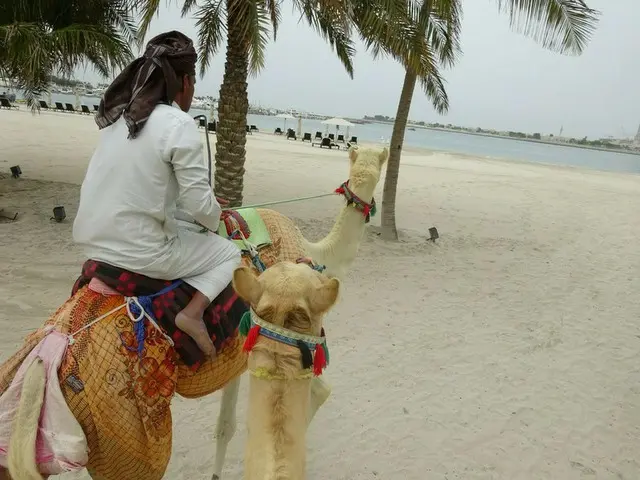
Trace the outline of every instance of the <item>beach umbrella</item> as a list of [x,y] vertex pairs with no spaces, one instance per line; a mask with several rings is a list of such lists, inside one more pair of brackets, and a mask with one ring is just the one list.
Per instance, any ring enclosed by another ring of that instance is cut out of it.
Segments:
[[284,121],[283,128],[286,129],[286,123],[288,119],[293,119],[297,118],[292,115],[287,113],[284,113],[276,115],[276,118],[280,118],[284,119]]
[[341,126],[346,127],[346,133],[345,137],[347,137],[349,133],[349,127],[354,126],[352,122],[340,117],[335,117],[324,120],[320,123],[327,125],[327,130],[330,125],[335,125],[336,129],[336,137],[338,131]]

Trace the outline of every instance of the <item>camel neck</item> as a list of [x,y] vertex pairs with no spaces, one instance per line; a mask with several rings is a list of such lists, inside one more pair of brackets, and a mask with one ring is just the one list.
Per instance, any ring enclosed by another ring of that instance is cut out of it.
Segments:
[[[360,243],[366,227],[364,212],[346,204],[340,211],[332,228],[328,235],[317,243],[306,243],[306,250],[315,263],[326,265],[325,275],[342,278],[357,255]],[[352,188],[353,192],[359,197],[368,201],[372,198],[372,192],[359,188]]]
[[267,380],[251,376],[250,383],[248,429],[248,436],[245,463],[245,480],[277,480],[305,478],[306,452],[306,435],[310,389],[310,379],[285,381],[281,380]]

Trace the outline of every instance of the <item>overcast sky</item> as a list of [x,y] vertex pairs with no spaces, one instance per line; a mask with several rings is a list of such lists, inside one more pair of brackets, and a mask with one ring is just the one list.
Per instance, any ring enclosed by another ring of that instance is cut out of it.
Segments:
[[[411,119],[497,129],[557,134],[563,125],[565,135],[597,137],[610,135],[618,137],[635,135],[640,123],[640,0],[588,0],[589,6],[603,12],[598,28],[585,53],[580,57],[568,57],[544,50],[533,41],[510,30],[508,16],[498,13],[495,0],[465,0],[462,36],[463,54],[455,67],[444,72],[450,101],[449,114],[442,116],[438,115],[420,90],[416,90],[410,114]],[[276,42],[268,45],[266,67],[257,77],[249,79],[249,99],[252,104],[309,111],[329,115],[357,117],[376,114],[395,116],[404,73],[402,68],[391,59],[373,60],[360,43],[355,61],[355,75],[352,81],[328,45],[292,12],[290,4],[283,3],[283,20]],[[164,8],[152,24],[150,36],[176,28],[196,40],[195,24],[191,18],[180,19],[178,6]],[[196,94],[217,96],[223,73],[225,51],[220,51],[203,79],[198,79]]]

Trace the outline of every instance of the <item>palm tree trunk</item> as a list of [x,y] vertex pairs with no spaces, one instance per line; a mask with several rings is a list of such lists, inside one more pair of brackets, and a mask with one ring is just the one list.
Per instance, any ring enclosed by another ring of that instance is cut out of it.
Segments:
[[398,240],[398,236],[395,217],[396,195],[400,166],[402,147],[410,109],[417,78],[417,75],[407,68],[398,106],[390,143],[390,150],[383,192],[383,197],[381,211],[382,238],[386,240]]
[[227,46],[225,70],[219,96],[217,135],[215,161],[215,171],[214,190],[217,196],[227,200],[230,207],[237,207],[242,205],[243,197],[243,177],[245,172],[244,165],[246,157],[246,123],[248,108],[247,80],[248,76],[248,56],[242,32],[236,25],[243,24],[233,17],[234,8],[230,8],[230,4],[235,0],[227,0]]

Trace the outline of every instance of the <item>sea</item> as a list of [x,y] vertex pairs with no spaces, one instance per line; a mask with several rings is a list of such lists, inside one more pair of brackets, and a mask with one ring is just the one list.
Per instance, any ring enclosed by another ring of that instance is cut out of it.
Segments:
[[[606,171],[640,174],[640,155],[548,144],[504,138],[476,135],[447,131],[419,128],[405,131],[404,145],[406,146],[487,158],[577,167]],[[302,132],[309,132],[314,136],[316,131],[343,134],[347,140],[352,136],[357,136],[360,142],[388,142],[392,132],[392,125],[379,123],[360,124],[348,128],[327,127],[318,120],[302,119]],[[256,125],[261,132],[273,132],[278,126],[286,132],[286,128],[298,129],[298,120],[286,120],[274,116],[256,115],[248,114],[247,125]],[[75,104],[75,95],[53,94],[52,100]],[[93,109],[93,105],[100,103],[97,97],[80,97],[80,102]],[[204,114],[208,116],[210,112],[193,109],[189,112],[194,115]]]

